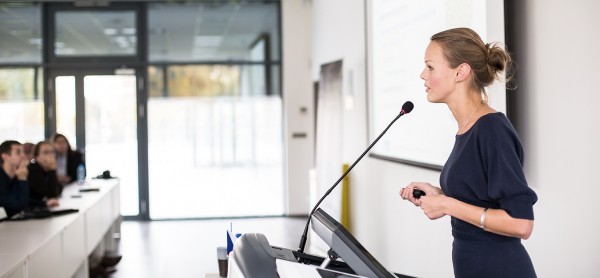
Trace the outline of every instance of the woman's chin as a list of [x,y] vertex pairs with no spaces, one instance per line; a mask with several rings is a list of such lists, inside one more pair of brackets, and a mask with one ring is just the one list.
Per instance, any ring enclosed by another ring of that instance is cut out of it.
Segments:
[[443,103],[445,102],[440,99],[432,98],[429,97],[427,98],[428,102],[433,103]]
[[432,103],[437,103],[437,99],[430,93],[428,93],[427,96],[427,100]]

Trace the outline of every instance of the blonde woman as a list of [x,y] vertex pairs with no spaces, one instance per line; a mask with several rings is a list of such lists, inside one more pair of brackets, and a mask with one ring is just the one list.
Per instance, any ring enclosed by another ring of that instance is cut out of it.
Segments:
[[[537,199],[535,192],[529,188],[523,172],[523,149],[518,135],[505,115],[488,106],[485,88],[498,79],[500,74],[511,68],[511,57],[505,50],[496,44],[485,44],[477,33],[467,28],[455,28],[433,35],[425,53],[425,68],[420,76],[425,82],[428,102],[446,104],[454,116],[458,128],[453,149],[441,172],[439,188],[425,182],[413,182],[399,192],[401,197],[420,207],[429,219],[437,219],[447,215],[451,217],[452,234],[454,238],[452,255],[455,277],[537,277],[529,255],[521,243],[521,239],[528,239],[532,233],[534,221],[533,206]],[[427,194],[417,199],[412,196],[415,188],[423,191]]]

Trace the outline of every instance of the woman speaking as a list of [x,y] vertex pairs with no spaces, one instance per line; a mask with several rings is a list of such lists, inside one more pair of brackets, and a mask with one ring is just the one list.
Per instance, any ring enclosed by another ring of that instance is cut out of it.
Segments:
[[[535,192],[529,188],[523,170],[523,149],[518,135],[505,115],[488,106],[485,88],[492,84],[504,72],[511,72],[511,56],[497,44],[485,44],[477,33],[467,28],[455,28],[433,35],[425,53],[425,68],[420,76],[425,82],[428,102],[445,103],[455,118],[458,128],[453,149],[441,172],[439,188],[423,182],[413,182],[399,192],[401,197],[420,207],[429,219],[437,219],[447,215],[451,216],[452,235],[454,239],[452,255],[455,277],[537,277],[532,262],[520,239],[530,238],[533,228],[533,206],[537,199]],[[412,195],[416,188],[426,194],[418,199]]]

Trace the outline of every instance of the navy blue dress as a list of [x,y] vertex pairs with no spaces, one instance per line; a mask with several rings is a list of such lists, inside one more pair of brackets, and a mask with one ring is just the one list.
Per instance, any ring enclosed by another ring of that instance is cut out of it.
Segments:
[[[499,112],[483,115],[465,134],[457,135],[453,149],[441,173],[440,184],[445,195],[476,206],[493,209],[503,209],[514,218],[534,220],[533,206],[537,199],[535,192],[528,187],[523,170],[523,151],[521,143],[515,130],[504,114]],[[454,238],[452,255],[455,277],[537,277],[532,262],[520,239],[492,233],[456,218],[451,218],[452,233]]]

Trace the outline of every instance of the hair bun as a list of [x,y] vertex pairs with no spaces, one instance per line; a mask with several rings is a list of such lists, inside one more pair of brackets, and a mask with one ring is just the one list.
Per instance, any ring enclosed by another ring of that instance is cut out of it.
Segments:
[[487,55],[486,55],[488,67],[490,67],[495,73],[504,71],[508,58],[505,51],[495,43],[487,43],[486,45],[487,51]]

